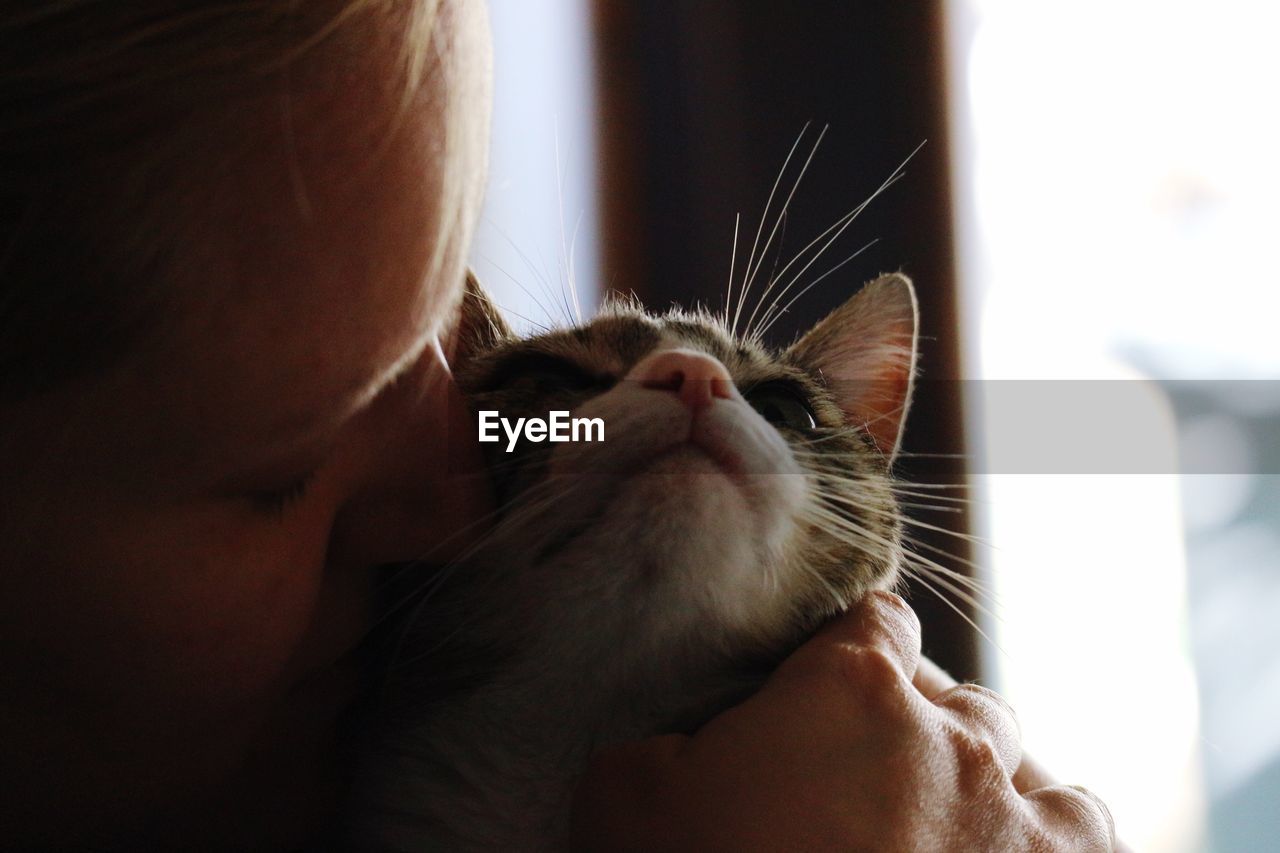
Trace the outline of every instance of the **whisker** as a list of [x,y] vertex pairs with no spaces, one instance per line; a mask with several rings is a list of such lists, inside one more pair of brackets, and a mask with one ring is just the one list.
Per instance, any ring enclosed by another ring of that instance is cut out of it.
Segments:
[[[573,309],[561,275],[554,284],[547,278],[546,287],[549,297],[558,303],[563,310],[567,325],[573,325],[575,321]],[[548,263],[540,248],[537,252],[538,260],[547,268],[553,268]],[[560,269],[558,262],[555,269]]]
[[[503,267],[486,257],[485,261],[496,269],[522,291],[546,316],[547,324],[555,321],[552,313],[541,300],[518,279]],[[507,308],[502,309],[530,323],[533,328],[543,332],[550,331],[552,327],[545,323],[541,323],[519,315]]]
[[583,323],[576,276],[576,244],[579,234],[584,213],[580,212],[577,219],[569,242],[568,281],[568,285],[573,298],[576,321],[579,325]]
[[899,451],[897,456],[901,458],[920,459],[950,459],[966,461],[972,459],[972,454],[968,453],[955,453],[912,451]]
[[[768,214],[778,187],[796,150],[811,124],[807,121],[788,153],[768,195],[765,206],[763,210],[746,264],[746,269],[750,270]],[[740,294],[733,319],[730,335],[736,337],[737,322],[743,306],[743,300]]]
[[[563,291],[558,296],[547,275],[543,273],[526,252],[522,250],[505,230],[491,222],[492,226],[524,264],[539,285],[544,296],[553,304],[560,303],[558,307],[565,309],[564,322],[570,324],[574,323],[574,317],[566,304],[562,302]],[[555,322],[555,315],[544,307],[550,321]],[[508,274],[508,278],[516,279]]]
[[[923,548],[933,552],[947,559],[965,565],[975,572],[980,572],[984,569],[975,562],[968,559],[954,554],[942,547],[934,545],[916,537],[904,535],[903,540],[904,544],[917,548]],[[939,569],[957,582],[962,584],[987,597],[994,603],[999,603],[996,595],[988,586],[976,577],[939,565]]]
[[944,603],[967,623],[981,636],[995,648],[1008,658],[1008,653],[984,631],[978,625],[973,619],[961,610],[958,606],[922,577],[904,567],[904,576],[909,577],[914,580]]
[[[977,580],[947,567],[920,554],[904,550],[904,556],[910,554],[913,559],[932,570],[935,574],[950,578],[995,601],[994,596]],[[880,546],[890,553],[895,549],[891,541],[868,530],[847,517],[828,512],[819,516],[840,529],[849,532]],[[893,511],[863,507],[862,510],[891,519],[898,517]],[[934,546],[926,546],[950,558],[965,563],[969,562]],[[975,600],[969,602],[985,611]],[[918,544],[908,539],[911,544]]]
[[[806,173],[830,125],[823,127],[808,156],[801,168],[796,180],[781,209],[781,213],[772,229],[754,269],[748,268],[747,273],[749,277],[745,281],[740,302],[743,302],[757,275],[772,242],[784,220],[786,212]],[[747,337],[752,321],[748,320],[747,327],[744,331],[744,337]],[[760,305],[759,299],[752,313],[753,318]]]
[[823,587],[831,600],[835,602],[840,611],[847,609],[851,603],[845,594],[835,587],[830,582],[817,567],[803,560],[793,562],[811,578]]
[[574,238],[570,247],[566,247],[565,225],[563,195],[564,180],[561,167],[560,146],[558,128],[556,121],[554,133],[554,148],[557,190],[557,198],[560,226],[562,263],[567,272],[569,296],[571,300],[571,306],[572,316],[578,324],[582,322],[582,315],[577,293],[576,283],[574,273],[574,263],[571,245],[576,242],[577,231],[581,217],[575,225]]
[[898,505],[904,508],[951,514],[959,514],[965,512],[965,507],[944,506],[899,500]]
[[[827,240],[781,291],[770,306],[770,311],[805,273],[844,232],[868,205],[904,176],[903,169],[926,143],[922,142],[893,170],[888,178],[866,199],[839,219],[803,248],[786,264],[778,274],[779,279],[812,248],[821,241]],[[771,282],[762,295],[756,306],[757,311],[776,282]],[[751,328],[755,315],[754,310],[747,323],[747,334]],[[786,307],[794,303],[794,298]],[[828,271],[827,275],[836,270]],[[843,261],[836,269],[843,265]]]
[[[895,482],[890,487],[896,496],[901,496],[909,498],[918,498],[924,500],[948,502],[954,504],[967,505],[975,503],[977,499],[938,494],[934,492],[918,492],[911,489],[914,484],[907,482]],[[927,508],[942,509],[938,504],[920,504],[921,508]]]
[[992,550],[996,550],[994,545],[979,535],[964,533],[945,527],[928,523],[912,517],[906,517],[906,522],[914,527],[940,534],[953,536],[973,545],[979,545]]
[[532,328],[541,332],[548,332],[552,331],[551,327],[543,325],[521,313],[514,310],[507,306],[495,302],[494,305],[507,314],[523,321],[528,324]]
[[739,237],[740,213],[735,213],[733,244],[731,254],[731,262],[727,289],[724,300],[724,312],[722,321],[725,326],[728,326],[729,316],[729,311],[732,304],[732,297],[737,250]]
[[962,490],[967,490],[971,488],[970,484],[922,483],[912,481],[906,484],[913,488],[939,490],[957,489]]
[[[1003,621],[977,599],[973,592],[955,583],[953,579],[929,569],[923,569],[929,578],[970,606],[994,620]],[[904,556],[904,561],[911,562],[919,556],[908,551]],[[920,570],[919,564],[914,564],[915,570]],[[916,574],[917,579],[923,575]]]
[[816,286],[877,243],[879,238],[870,241],[821,275],[808,285],[803,288],[780,309],[776,309],[776,305],[791,287],[789,284],[780,294],[761,319],[761,327],[752,334],[753,339],[762,340],[775,323],[785,315],[795,303]]
[[[778,187],[801,141],[807,133],[810,123],[806,122],[789,151],[769,193],[757,230],[746,266],[746,270],[750,271],[767,217]],[[735,338],[739,318],[744,305],[744,293],[740,294],[730,333]],[[746,283],[744,273],[744,292]]]
[[[981,545],[988,548],[993,547],[981,537],[932,524],[909,517],[903,520],[915,527],[954,537],[971,544]],[[871,512],[876,512],[877,508],[863,503],[848,495],[824,489],[819,494],[824,498],[860,511]]]

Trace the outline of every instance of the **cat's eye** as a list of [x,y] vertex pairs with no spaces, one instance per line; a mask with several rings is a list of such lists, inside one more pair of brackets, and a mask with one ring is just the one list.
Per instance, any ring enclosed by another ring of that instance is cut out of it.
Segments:
[[530,380],[542,387],[556,390],[579,391],[602,390],[612,384],[612,380],[587,371],[575,363],[546,353],[526,352],[514,356],[503,362],[486,384],[490,389],[501,387],[517,379]]
[[810,430],[816,426],[815,418],[809,404],[799,391],[787,383],[779,382],[767,382],[748,389],[744,394],[744,398],[765,420],[777,427],[785,427],[798,430]]

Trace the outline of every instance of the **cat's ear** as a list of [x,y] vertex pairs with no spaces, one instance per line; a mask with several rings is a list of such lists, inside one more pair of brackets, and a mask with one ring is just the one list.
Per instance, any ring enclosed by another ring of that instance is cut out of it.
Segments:
[[456,355],[459,360],[464,360],[471,356],[488,350],[513,338],[514,334],[501,313],[480,284],[473,271],[467,270],[456,342]]
[[899,273],[878,277],[811,329],[786,351],[788,360],[820,376],[844,412],[848,423],[864,427],[886,458],[891,462],[899,446],[903,425],[910,403],[916,363],[918,308],[911,280]]

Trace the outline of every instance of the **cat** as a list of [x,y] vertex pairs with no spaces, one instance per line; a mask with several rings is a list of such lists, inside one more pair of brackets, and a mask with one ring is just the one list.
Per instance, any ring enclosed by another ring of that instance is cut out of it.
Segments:
[[604,421],[604,442],[484,444],[500,508],[497,524],[461,563],[440,572],[411,619],[395,655],[357,788],[353,840],[361,848],[408,850],[556,850],[563,844],[574,783],[598,745],[690,730],[754,692],[776,664],[826,621],[870,590],[894,585],[902,559],[902,517],[889,475],[911,396],[916,363],[917,304],[909,279],[892,273],[875,279],[786,349],[769,351],[756,337],[733,337],[725,318],[702,311],[647,315],[635,301],[611,301],[592,322],[519,339],[472,278],[464,299],[459,384],[476,410],[492,410],[511,420],[559,410]]

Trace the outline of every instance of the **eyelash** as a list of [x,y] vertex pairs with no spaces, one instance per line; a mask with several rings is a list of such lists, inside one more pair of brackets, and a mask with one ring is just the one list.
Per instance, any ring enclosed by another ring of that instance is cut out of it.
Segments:
[[255,508],[258,512],[278,518],[282,516],[305,496],[316,472],[312,470],[283,488],[251,493],[250,498]]

